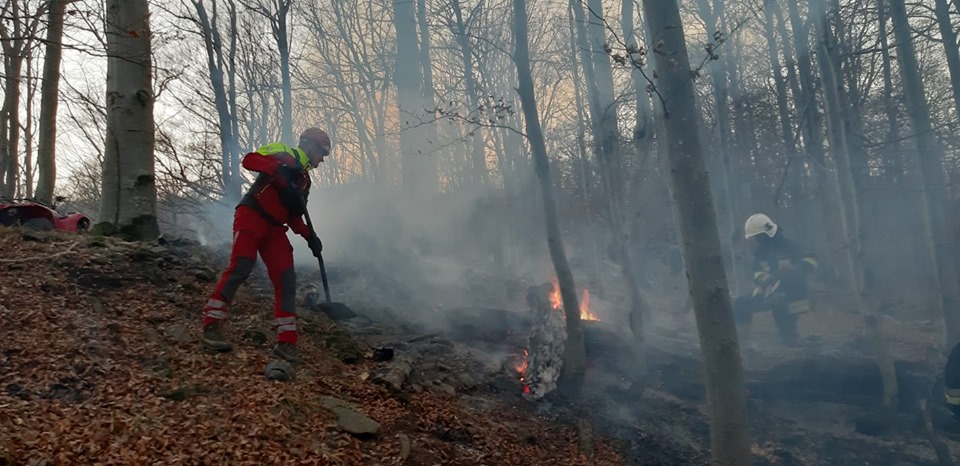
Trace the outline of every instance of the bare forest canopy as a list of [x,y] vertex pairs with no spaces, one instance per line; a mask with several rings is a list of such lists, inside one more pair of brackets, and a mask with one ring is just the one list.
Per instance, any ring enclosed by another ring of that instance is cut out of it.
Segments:
[[[773,217],[783,234],[810,249],[820,262],[812,287],[830,310],[863,318],[849,338],[864,334],[882,375],[886,409],[899,397],[885,321],[938,322],[931,346],[940,359],[960,338],[959,222],[960,192],[960,0],[681,0],[396,0],[388,1],[290,0],[0,0],[0,37],[4,58],[0,115],[0,197],[69,198],[62,206],[144,240],[160,233],[190,237],[217,248],[229,244],[233,209],[254,176],[239,165],[243,155],[276,140],[295,146],[299,132],[314,125],[329,132],[333,154],[314,172],[309,206],[330,263],[362,264],[386,272],[407,288],[469,284],[480,273],[522,278],[528,286],[557,280],[556,308],[565,310],[563,367],[583,373],[581,318],[593,312],[633,334],[631,379],[640,382],[647,372],[645,341],[663,322],[695,308],[707,375],[707,386],[736,398],[709,398],[712,420],[743,421],[741,361],[728,298],[753,292],[752,250],[742,231],[745,219],[758,211]],[[746,455],[738,426],[724,442],[738,445],[712,452],[721,464],[738,464]],[[622,292],[616,305],[581,311],[585,288],[601,303]],[[710,384],[711,368],[737,368],[726,387]],[[449,295],[423,293],[417,297],[431,310],[449,303]],[[294,240],[299,263],[309,260],[304,242]],[[560,376],[560,389],[579,382]],[[432,318],[411,311],[411,321]]]

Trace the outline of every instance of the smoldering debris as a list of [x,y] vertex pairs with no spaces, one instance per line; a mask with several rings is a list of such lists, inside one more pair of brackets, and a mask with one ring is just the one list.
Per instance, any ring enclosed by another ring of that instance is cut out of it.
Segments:
[[553,290],[552,285],[547,284],[531,288],[527,298],[533,317],[532,327],[525,352],[527,357],[521,379],[524,398],[532,401],[540,399],[556,389],[563,365],[566,337],[565,321],[562,312],[558,312],[550,298]]

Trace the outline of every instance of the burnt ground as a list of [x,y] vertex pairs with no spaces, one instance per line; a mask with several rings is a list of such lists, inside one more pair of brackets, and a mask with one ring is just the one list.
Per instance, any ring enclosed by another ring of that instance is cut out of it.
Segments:
[[[343,296],[357,295],[381,322],[406,322],[391,333],[374,326],[368,332],[358,328],[357,334],[374,344],[391,345],[417,362],[408,382],[416,390],[450,378],[449,374],[466,373],[470,379],[484,382],[461,400],[481,404],[499,400],[532,410],[540,419],[576,425],[575,418],[590,419],[590,426],[580,426],[597,436],[613,438],[627,465],[708,465],[709,430],[699,370],[699,351],[692,311],[684,308],[682,282],[674,282],[647,294],[654,311],[648,327],[653,374],[642,394],[632,390],[604,353],[590,361],[584,396],[573,403],[550,396],[536,403],[521,399],[518,376],[510,371],[523,351],[524,333],[513,331],[526,312],[523,288],[534,280],[471,272],[467,286],[408,292],[391,275],[377,275],[375,267],[369,267],[358,285],[344,281],[333,284]],[[821,465],[844,464],[939,465],[923,421],[921,403],[929,403],[935,437],[955,456],[960,453],[960,425],[946,409],[938,381],[944,360],[937,346],[941,334],[935,320],[904,322],[888,316],[883,319],[885,334],[897,363],[901,397],[895,417],[879,422],[880,378],[862,338],[862,318],[851,311],[850,299],[831,290],[818,290],[814,299],[818,311],[801,319],[802,346],[790,348],[780,344],[771,315],[756,316],[753,335],[758,347],[745,358],[751,426],[754,438],[755,465]],[[602,298],[593,294],[591,309],[612,329],[626,329],[625,293],[608,284],[620,279],[612,273]],[[403,302],[426,310],[427,317],[417,320],[390,304]],[[378,297],[354,290],[354,286],[382,291]],[[423,338],[413,343],[395,343],[419,336]],[[439,368],[435,365],[437,354],[443,354]],[[416,305],[417,296],[431,296]],[[588,361],[592,344],[588,335]]]
[[[649,295],[654,311],[650,325],[652,377],[643,391],[631,390],[619,371],[618,355],[593,350],[582,398],[568,401],[553,395],[537,402],[525,401],[516,369],[525,343],[526,286],[551,277],[519,277],[460,270],[423,261],[398,273],[379,264],[343,264],[327,260],[334,299],[349,304],[360,316],[338,324],[302,306],[302,348],[310,361],[291,383],[270,382],[262,374],[270,339],[271,290],[260,266],[237,300],[228,333],[239,348],[229,355],[209,355],[198,351],[199,311],[226,256],[193,246],[164,245],[51,235],[24,240],[18,230],[0,230],[0,307],[5,325],[0,332],[0,465],[46,460],[48,464],[147,461],[243,464],[284,461],[317,464],[575,464],[707,465],[709,426],[705,413],[692,314],[683,308],[679,284],[660,285]],[[755,465],[821,465],[846,464],[939,465],[921,424],[918,406],[936,377],[935,323],[885,321],[894,352],[904,367],[904,400],[891,429],[869,427],[879,392],[861,341],[859,317],[819,302],[818,315],[800,322],[806,345],[797,349],[779,346],[769,317],[757,318],[754,333],[761,350],[746,361]],[[613,285],[620,279],[612,272],[590,303],[600,320],[596,329],[624,329],[625,294]],[[334,396],[380,424],[376,435],[351,435],[324,404],[323,396]],[[960,451],[960,429],[934,396],[933,421],[940,437],[954,453]],[[298,276],[304,289],[321,281],[310,261],[298,257]],[[432,282],[437,270],[456,279]]]

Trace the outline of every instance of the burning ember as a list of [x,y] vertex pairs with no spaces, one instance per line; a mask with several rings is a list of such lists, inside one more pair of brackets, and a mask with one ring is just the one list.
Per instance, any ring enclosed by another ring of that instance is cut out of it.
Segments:
[[[581,320],[600,320],[597,316],[590,311],[589,307],[590,299],[590,295],[588,290],[584,290],[584,291],[579,304]],[[554,309],[558,310],[562,309],[562,300],[559,287],[558,278],[554,277],[552,280],[553,286],[553,290],[550,294],[550,302]]]
[[528,364],[528,350],[524,348],[522,358],[519,364],[515,368],[516,370],[521,376],[520,380],[523,381],[523,376],[527,368]]
[[515,366],[515,370],[520,374],[519,380],[522,385],[524,393],[530,393],[530,388],[525,381],[525,378],[528,365],[528,358],[529,354],[527,349],[524,349],[522,357],[520,358],[520,362]]

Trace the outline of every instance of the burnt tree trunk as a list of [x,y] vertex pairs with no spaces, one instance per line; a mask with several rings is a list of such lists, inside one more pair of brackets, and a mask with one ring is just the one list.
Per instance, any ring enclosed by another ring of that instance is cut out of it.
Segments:
[[565,348],[564,363],[559,385],[561,392],[572,395],[578,394],[582,385],[585,369],[585,358],[579,306],[573,275],[565,253],[557,217],[556,203],[554,198],[548,159],[544,137],[540,124],[530,66],[526,7],[525,0],[514,0],[515,63],[517,68],[518,92],[525,121],[526,134],[531,146],[536,175],[539,181],[542,200],[545,212],[548,246],[558,280],[566,320],[567,340]]

